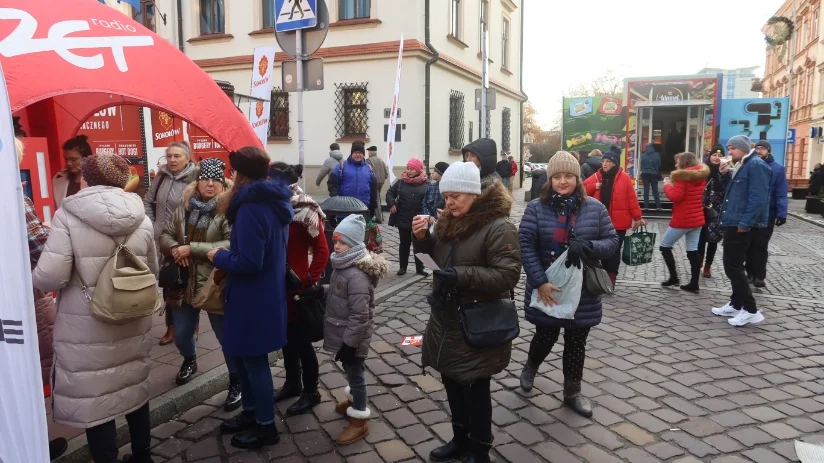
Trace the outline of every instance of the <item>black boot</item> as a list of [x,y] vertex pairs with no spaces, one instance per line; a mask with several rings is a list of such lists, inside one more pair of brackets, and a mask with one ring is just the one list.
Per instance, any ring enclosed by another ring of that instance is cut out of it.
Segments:
[[469,457],[464,460],[464,463],[490,463],[490,458],[489,453],[492,447],[491,443],[480,442],[480,441],[470,438],[469,441]]
[[521,374],[520,377],[520,386],[525,392],[529,392],[533,388],[534,380],[540,365],[534,365],[531,359],[527,359]]
[[581,381],[574,381],[566,379],[564,381],[564,403],[580,415],[586,418],[592,418],[592,406],[590,401],[581,395]]
[[252,428],[256,423],[254,410],[244,410],[239,414],[221,424],[220,429],[223,434],[234,434]]
[[687,291],[698,294],[700,289],[698,283],[701,270],[702,259],[699,251],[688,251],[687,254],[690,264],[691,278],[689,284],[680,286],[681,289]]
[[400,276],[405,275],[407,272],[408,271],[404,268],[402,268],[398,270],[397,275]]
[[68,448],[68,444],[66,439],[61,437],[56,438],[56,439],[49,441],[49,454],[50,460],[54,460],[61,456]]
[[229,376],[230,383],[227,396],[224,405],[224,410],[228,412],[234,411],[241,406],[242,398],[240,380],[237,374],[230,373]]
[[670,275],[668,280],[660,284],[664,287],[669,287],[677,285],[680,283],[677,273],[674,256],[673,257],[672,248],[667,248],[661,247],[660,250]]
[[311,411],[315,405],[320,404],[321,400],[320,394],[317,392],[303,392],[295,403],[288,407],[286,412],[288,416],[300,415]]
[[302,387],[300,381],[293,381],[287,380],[284,384],[281,389],[277,390],[274,395],[274,400],[276,403],[285,399],[299,396],[302,391]]
[[196,360],[196,356],[185,356],[184,360],[176,377],[176,384],[183,385],[191,381],[198,370],[198,368]]
[[453,439],[444,445],[434,449],[430,452],[429,457],[430,461],[437,462],[444,462],[454,460],[462,460],[468,454],[468,435],[464,427],[458,423],[453,423]]
[[239,433],[231,438],[231,446],[242,449],[257,449],[264,446],[276,445],[280,441],[278,432],[274,423],[265,425],[255,423],[254,427],[244,432]]
[[150,451],[147,451],[132,455],[125,455],[123,459],[123,463],[153,463],[153,459],[151,457]]

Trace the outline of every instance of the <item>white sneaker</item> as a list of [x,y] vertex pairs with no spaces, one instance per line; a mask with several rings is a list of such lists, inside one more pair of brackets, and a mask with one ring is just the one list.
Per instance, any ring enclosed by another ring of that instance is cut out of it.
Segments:
[[760,310],[754,314],[748,312],[742,309],[739,314],[732,318],[728,320],[728,323],[733,326],[740,327],[744,326],[748,324],[757,324],[763,322],[765,318]]
[[719,308],[712,308],[712,313],[715,315],[727,317],[734,317],[738,315],[742,311],[736,309],[732,307],[731,302],[728,301],[725,305]]

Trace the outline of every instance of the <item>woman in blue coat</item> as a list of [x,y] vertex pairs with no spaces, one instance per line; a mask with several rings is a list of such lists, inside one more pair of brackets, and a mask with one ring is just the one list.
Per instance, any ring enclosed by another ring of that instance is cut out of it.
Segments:
[[560,151],[551,158],[547,168],[548,181],[542,189],[540,198],[529,202],[520,225],[520,239],[523,267],[526,273],[525,311],[527,321],[537,326],[531,342],[527,361],[520,378],[522,390],[531,391],[536,373],[558,339],[562,327],[564,331],[563,371],[564,375],[564,403],[583,416],[592,417],[591,402],[580,394],[584,366],[586,342],[590,329],[601,322],[602,306],[600,297],[591,295],[583,286],[579,305],[572,320],[564,320],[551,317],[539,309],[530,307],[532,292],[538,290],[538,298],[550,306],[556,303],[555,293],[561,289],[548,282],[545,272],[560,255],[567,251],[567,266],[581,266],[581,259],[596,261],[608,258],[618,251],[619,239],[607,210],[599,201],[587,197],[581,179],[580,165],[570,153]]
[[218,207],[233,227],[230,238],[230,250],[214,249],[207,255],[216,268],[227,272],[223,348],[226,354],[237,358],[237,368],[241,381],[243,412],[222,424],[221,431],[227,434],[237,434],[230,440],[234,447],[250,449],[278,443],[279,437],[274,423],[275,415],[273,396],[274,388],[267,355],[286,345],[287,313],[285,280],[288,228],[293,216],[290,187],[281,182],[268,180],[269,157],[265,151],[256,147],[248,147],[230,153],[229,160],[235,174],[233,187]]

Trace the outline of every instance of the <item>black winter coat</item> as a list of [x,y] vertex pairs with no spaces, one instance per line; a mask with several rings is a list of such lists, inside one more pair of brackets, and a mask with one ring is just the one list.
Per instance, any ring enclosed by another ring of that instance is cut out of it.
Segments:
[[423,202],[430,183],[426,182],[416,185],[404,183],[402,179],[398,179],[388,190],[386,196],[386,202],[390,209],[393,205],[397,207],[396,220],[396,224],[397,228],[406,229],[412,229],[412,222],[415,216],[422,214],[423,208]]
[[509,178],[512,173],[512,167],[510,161],[499,161],[496,166],[496,172],[503,178]]

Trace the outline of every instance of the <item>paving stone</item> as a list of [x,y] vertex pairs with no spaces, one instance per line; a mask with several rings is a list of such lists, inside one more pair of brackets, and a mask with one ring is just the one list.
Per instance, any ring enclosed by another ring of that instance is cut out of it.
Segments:
[[583,446],[571,449],[572,452],[587,461],[592,463],[596,462],[601,463],[622,463],[622,461],[597,447],[591,444],[587,444]]
[[821,431],[824,427],[819,423],[815,421],[805,418],[791,418],[786,420],[787,424],[805,433],[811,433]]
[[[615,433],[604,427],[599,425],[588,426],[580,430],[581,434],[589,439],[594,443],[613,451],[625,445],[623,441]],[[513,437],[517,439],[517,435]]]
[[756,463],[784,463],[788,460],[774,452],[764,448],[757,448],[755,449],[751,449],[743,452],[743,455],[750,459]]
[[186,423],[178,421],[170,421],[159,425],[152,429],[151,435],[159,439],[167,439],[188,426]]
[[426,398],[407,404],[410,410],[414,413],[418,414],[436,410],[439,408],[431,399]]
[[511,412],[507,409],[499,406],[500,407],[494,407],[492,411],[492,420],[495,425],[500,426],[506,426],[510,424],[514,423],[518,421],[518,417]]
[[567,447],[558,444],[554,442],[545,442],[533,448],[533,450],[550,463],[581,463],[581,460],[570,452]]
[[404,385],[397,387],[393,388],[392,391],[401,401],[406,402],[410,402],[420,400],[424,397],[421,391],[415,387],[410,385]]
[[790,441],[772,445],[770,448],[776,453],[791,461],[799,461],[795,451],[795,447],[794,442]]
[[175,438],[167,440],[156,447],[152,448],[152,453],[163,457],[169,459],[187,450],[191,446],[193,445],[193,442]]
[[425,425],[429,426],[433,424],[443,422],[450,421],[450,417],[444,412],[440,410],[433,411],[416,415]]
[[645,411],[649,411],[657,409],[661,407],[661,405],[654,401],[646,397],[636,397],[629,400],[629,403],[641,410]]
[[416,424],[397,431],[399,436],[407,444],[413,446],[422,442],[432,439],[433,436],[425,426],[421,424]]
[[298,449],[294,442],[294,437],[287,434],[280,434],[280,442],[276,445],[271,447],[266,450],[266,454],[269,460],[279,459],[298,453]]
[[243,452],[245,453],[240,453],[233,456],[229,459],[229,463],[264,463],[264,460],[258,455],[254,453],[250,452]]
[[608,427],[625,420],[621,417],[602,407],[593,407],[593,419],[600,424]]
[[383,463],[382,459],[377,452],[371,451],[373,452],[369,452],[353,456],[347,458],[347,463]]
[[410,379],[417,384],[418,388],[425,393],[431,393],[445,389],[442,383],[432,376],[426,375],[412,376]]
[[653,433],[657,433],[669,429],[669,425],[661,420],[645,412],[641,412],[626,416],[627,418],[639,426]]
[[393,463],[410,459],[414,457],[415,453],[403,442],[399,440],[392,440],[379,443],[375,447],[379,455],[388,463]]
[[309,431],[317,430],[321,427],[318,421],[312,414],[305,414],[289,417],[285,420],[290,432],[294,434]]
[[800,436],[802,433],[787,424],[778,422],[773,422],[775,423],[770,423],[759,426],[760,428],[778,439],[793,439]]
[[684,450],[680,448],[665,442],[659,442],[645,447],[646,450],[660,459],[665,460],[684,454]]
[[711,412],[721,412],[731,410],[738,408],[736,404],[728,400],[713,398],[708,399],[701,399],[694,402],[699,406],[703,407]]
[[542,460],[530,452],[528,448],[516,443],[512,443],[495,447],[495,449],[505,461],[516,463],[542,463]]
[[755,407],[753,408],[743,409],[744,413],[757,420],[762,422],[766,422],[778,420],[786,417],[784,414],[779,412],[772,408],[768,407]]
[[630,463],[660,463],[661,461],[653,456],[647,452],[639,448],[628,448],[620,450],[615,453],[626,461]]
[[673,441],[697,458],[703,459],[708,456],[718,454],[719,450],[703,441],[695,438],[687,433],[679,431],[670,431],[662,434],[661,438],[667,441]]
[[737,456],[725,456],[723,457],[716,458],[712,460],[711,459],[711,463],[749,463],[748,460],[742,458]]
[[737,440],[749,448],[757,445],[771,443],[776,439],[760,429],[749,427],[730,432],[729,436]]
[[396,429],[402,428],[419,422],[415,415],[411,413],[407,408],[403,408],[383,414],[383,417]]
[[194,423],[217,410],[215,407],[204,405],[197,405],[189,410],[179,417],[180,420],[185,421],[189,423]]
[[635,407],[629,404],[625,401],[617,398],[611,395],[604,395],[594,399],[594,402],[606,408],[619,415],[625,415],[636,411]]
[[541,430],[553,439],[566,446],[571,447],[579,445],[585,442],[585,439],[576,431],[561,423],[554,423],[552,424],[541,427]]
[[542,410],[533,406],[529,406],[521,409],[516,412],[518,416],[532,424],[538,426],[546,424],[554,421],[554,418]]
[[[305,456],[310,457],[316,455],[324,454],[333,450],[334,448],[331,437],[326,436],[323,432],[317,431],[311,431],[294,435],[294,442],[299,451]],[[370,434],[371,432],[371,423],[370,425]]]
[[652,411],[651,414],[656,417],[670,424],[675,424],[683,421],[687,419],[686,416],[667,408],[663,408],[661,409]]
[[204,418],[199,421],[188,428],[178,433],[177,437],[183,439],[195,441],[200,439],[206,435],[212,432],[220,426],[224,422],[213,418]]
[[377,410],[383,413],[388,412],[400,408],[404,405],[398,398],[391,394],[386,394],[375,397],[370,397],[370,400]]
[[693,418],[679,425],[679,428],[696,437],[704,437],[723,432],[725,427],[710,419],[700,417],[698,418]]
[[514,393],[510,391],[503,390],[491,394],[492,398],[496,402],[500,405],[510,410],[515,410],[526,407],[527,403],[521,399],[521,397]]
[[739,442],[731,438],[724,434],[717,434],[719,435],[710,436],[704,439],[705,442],[719,450],[724,453],[730,453],[739,451],[743,448]]
[[660,400],[673,409],[692,417],[698,417],[708,415],[707,411],[695,405],[691,402],[685,400],[679,397],[667,397]]
[[427,461],[429,460],[429,455],[431,451],[443,445],[443,443],[437,439],[433,439],[414,446],[413,449],[415,452],[422,460]]
[[194,461],[214,457],[220,457],[220,452],[217,439],[213,437],[212,438],[208,438],[194,444],[186,450],[186,457],[187,461]]
[[522,422],[516,423],[505,428],[503,430],[517,441],[523,445],[530,446],[536,443],[544,441],[545,437],[541,433],[536,427],[526,422]]
[[633,444],[641,446],[649,444],[655,441],[655,437],[643,429],[631,423],[622,423],[622,424],[612,427],[612,430]]

